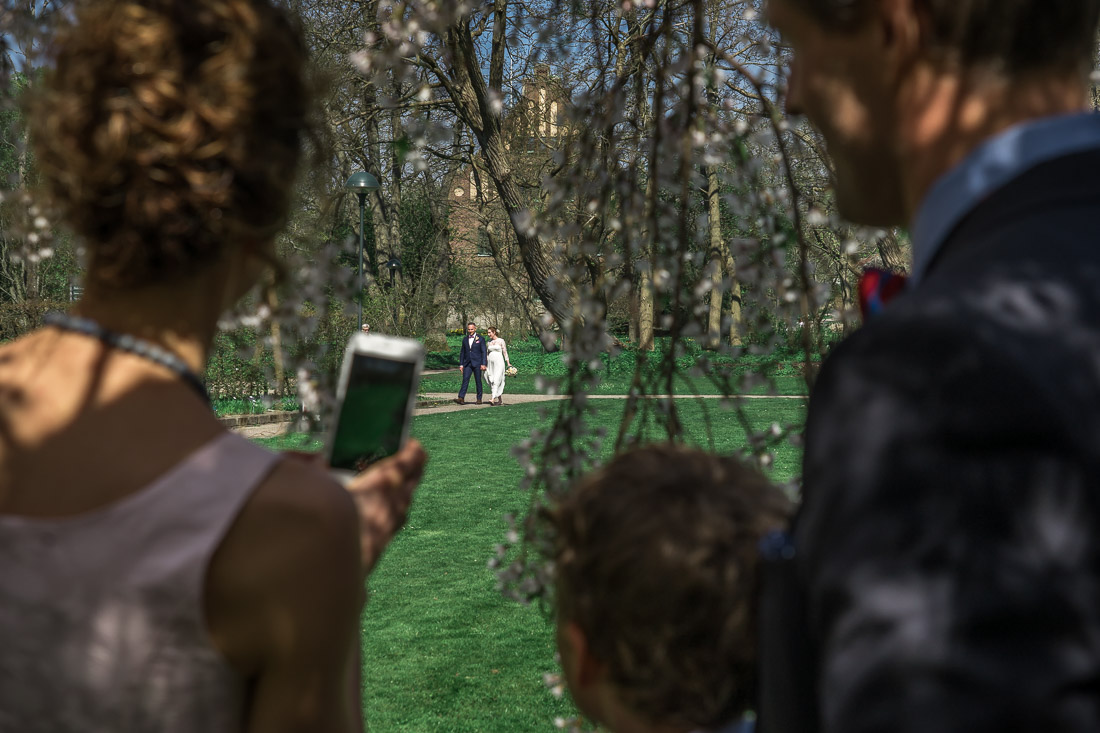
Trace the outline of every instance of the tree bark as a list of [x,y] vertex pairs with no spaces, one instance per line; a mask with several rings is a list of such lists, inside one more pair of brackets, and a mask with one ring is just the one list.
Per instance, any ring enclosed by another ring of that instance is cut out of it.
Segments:
[[[390,146],[390,177],[388,189],[386,193],[390,206],[390,215],[387,223],[389,231],[388,255],[395,258],[401,256],[402,236],[400,225],[400,216],[403,200],[403,178],[404,160],[403,147],[405,135],[401,109],[395,105],[390,116],[392,142]],[[394,72],[390,69],[391,81],[390,93],[393,99],[400,99],[401,90]]]
[[[32,253],[25,248],[26,254],[34,254],[36,257],[25,257],[23,261],[24,285],[25,298],[29,301],[33,301],[39,299],[39,285],[37,251]],[[22,143],[17,161],[18,179],[22,187],[28,183],[28,154],[29,148],[26,130],[21,132]]]
[[708,349],[717,349],[721,342],[723,299],[722,277],[723,261],[722,252],[723,248],[718,175],[713,166],[706,167],[709,235],[708,260],[708,269],[707,276],[710,282],[708,322],[706,345]]
[[730,346],[738,347],[743,345],[742,293],[742,288],[737,278],[736,261],[728,246],[724,248],[725,256],[725,266],[730,285],[729,289],[730,295],[729,304],[726,311],[729,324],[728,342]]
[[567,325],[573,317],[573,295],[566,287],[555,287],[553,266],[544,245],[533,228],[531,215],[523,200],[513,175],[501,128],[501,108],[499,100],[491,100],[474,48],[468,25],[457,25],[447,30],[445,44],[453,61],[449,77],[437,69],[437,74],[449,93],[460,117],[478,140],[487,173],[491,179],[514,229],[522,261],[532,286],[548,312],[561,327]]
[[[387,168],[393,173],[395,152],[391,155],[388,166],[382,152],[383,145],[379,122],[382,116],[378,101],[378,88],[369,82],[364,85],[363,94],[364,122],[367,141],[360,156],[363,169],[377,176],[383,187],[367,196],[367,205],[370,210],[374,236],[373,243],[369,245],[365,253],[369,266],[367,270],[376,283],[380,275],[378,252],[397,252],[399,241],[395,236],[398,226],[394,223],[401,198],[401,181],[386,181],[382,171]],[[363,6],[363,28],[380,39],[384,37],[380,29],[378,18],[378,0],[367,0]],[[391,143],[391,150],[397,147]],[[377,44],[385,43],[378,39]],[[390,70],[391,80],[394,71]]]
[[[720,186],[717,167],[706,165],[708,215],[709,219],[709,247],[711,255],[712,281],[716,287],[710,292],[708,333],[707,344],[709,348],[719,348],[721,336],[724,294],[719,286],[723,279],[723,264],[725,271],[725,278],[729,285],[730,298],[726,313],[729,325],[728,341],[731,346],[740,346],[742,341],[741,286],[736,276],[736,261],[730,248],[723,240],[721,215]],[[711,108],[718,110],[720,103],[717,88],[716,60],[713,54],[708,54],[707,98]],[[716,45],[718,24],[712,17],[709,21],[709,40],[712,47]],[[712,12],[718,9],[712,6]]]
[[[654,230],[647,233],[648,246],[645,251],[649,261],[640,269],[637,288],[638,312],[637,343],[642,350],[653,350],[655,346],[654,321],[655,317],[653,281],[652,277],[656,251],[656,207],[657,203],[656,186],[657,173],[655,163],[657,145],[654,141],[654,153],[651,157],[646,190],[646,199],[651,210],[649,220]],[[638,130],[647,130],[652,111],[649,106],[647,92],[651,80],[646,73],[646,67],[638,33],[640,21],[639,11],[635,10],[630,17],[630,35],[636,39],[630,45],[630,55],[635,77],[634,83],[635,105],[639,123]],[[659,108],[655,114],[662,114]],[[659,89],[658,100],[662,97]]]
[[[271,344],[273,355],[275,390],[276,395],[282,395],[285,381],[285,366],[282,345],[280,324],[278,318],[272,317],[270,326]],[[267,288],[267,304],[272,314],[278,313],[278,297],[274,286]]]
[[890,229],[884,237],[878,239],[876,245],[883,267],[891,271],[902,272],[906,270],[906,265],[907,259],[906,254],[903,250],[897,236],[896,231]]
[[644,350],[653,350],[655,346],[654,319],[655,319],[654,292],[651,266],[647,266],[640,274],[638,289],[638,347]]

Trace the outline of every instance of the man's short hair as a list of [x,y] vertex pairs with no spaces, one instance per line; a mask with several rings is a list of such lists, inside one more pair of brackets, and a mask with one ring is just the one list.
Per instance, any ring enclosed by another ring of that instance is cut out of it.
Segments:
[[548,513],[554,542],[557,609],[564,621],[576,623],[584,633],[591,654],[605,665],[624,705],[656,722],[711,729],[735,719],[751,706],[755,696],[756,660],[755,604],[759,539],[768,531],[783,526],[790,507],[786,497],[763,476],[733,458],[711,455],[697,450],[663,445],[646,447],[622,455],[583,479]]
[[470,326],[475,326],[476,329],[476,325],[475,322],[471,321],[470,321],[465,325]]
[[[1100,0],[923,0],[933,31],[933,50],[942,52],[947,60],[966,67],[989,66],[1013,76],[1053,68],[1089,70],[1095,65],[1097,27],[1100,22]],[[857,27],[866,19],[869,11],[880,0],[784,0],[803,9],[829,29],[842,30]]]

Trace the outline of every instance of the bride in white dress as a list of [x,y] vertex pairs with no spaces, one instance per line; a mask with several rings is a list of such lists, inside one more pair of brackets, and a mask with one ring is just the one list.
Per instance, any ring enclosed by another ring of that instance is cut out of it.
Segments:
[[510,366],[506,343],[499,335],[497,329],[489,326],[488,331],[490,338],[487,346],[488,350],[488,363],[486,373],[487,379],[491,388],[491,396],[490,405],[503,405],[502,396],[506,379],[505,370]]

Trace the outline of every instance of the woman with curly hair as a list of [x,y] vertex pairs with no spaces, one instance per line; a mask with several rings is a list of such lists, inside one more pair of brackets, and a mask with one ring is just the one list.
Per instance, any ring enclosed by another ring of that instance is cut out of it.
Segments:
[[312,463],[276,455],[225,431],[211,411],[200,377],[222,313],[255,285],[275,262],[273,242],[287,215],[291,188],[311,126],[306,52],[299,33],[273,0],[97,0],[80,2],[53,42],[48,79],[30,106],[34,149],[45,184],[87,253],[86,290],[74,313],[53,316],[45,327],[0,349],[0,644],[0,731],[351,731],[361,729],[357,656],[365,576],[403,520],[426,458],[417,444],[355,479],[347,492]]

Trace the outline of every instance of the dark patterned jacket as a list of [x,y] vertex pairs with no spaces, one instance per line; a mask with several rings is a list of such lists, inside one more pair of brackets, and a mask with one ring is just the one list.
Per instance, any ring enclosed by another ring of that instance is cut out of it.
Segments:
[[923,281],[837,348],[824,365],[809,406],[804,464],[804,502],[793,528],[793,559],[770,561],[763,582],[761,731],[768,733],[820,730],[829,733],[1100,732],[1100,151],[1058,158],[1026,172],[980,204],[951,234]]

